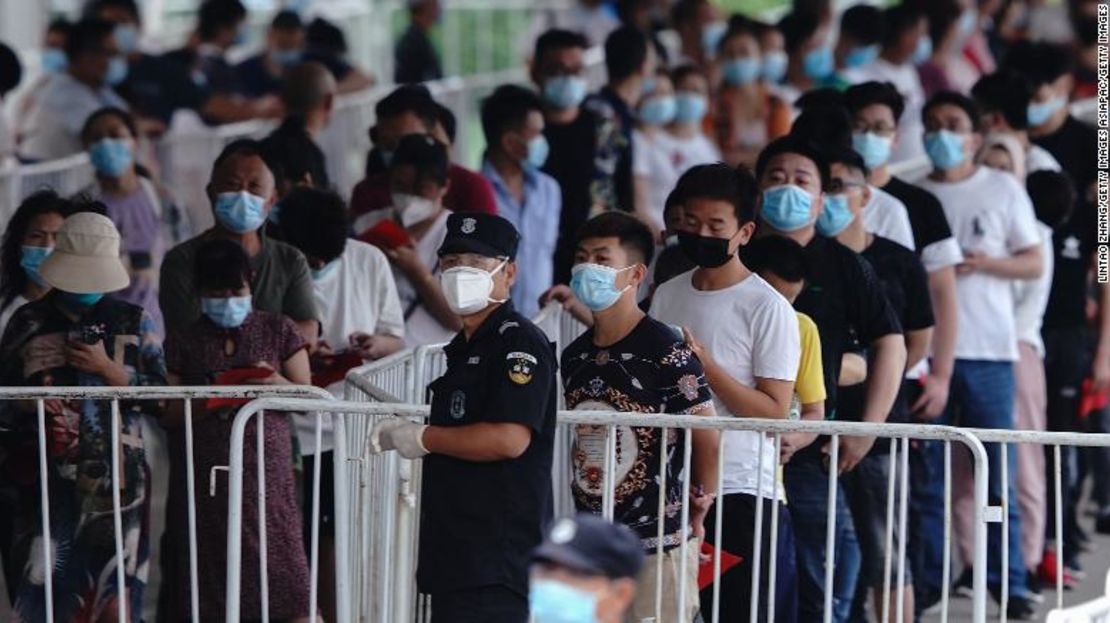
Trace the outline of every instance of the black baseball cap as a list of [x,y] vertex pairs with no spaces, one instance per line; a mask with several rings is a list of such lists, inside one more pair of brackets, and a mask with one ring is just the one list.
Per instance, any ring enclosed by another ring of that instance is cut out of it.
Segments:
[[582,513],[575,516],[557,520],[551,527],[545,540],[532,554],[532,562],[555,564],[583,574],[605,576],[612,579],[637,577],[644,560],[641,542],[635,533],[625,525],[611,523],[596,515]]
[[473,253],[488,257],[515,259],[519,241],[519,234],[513,225],[504,218],[494,215],[482,213],[451,213],[447,220],[447,232],[443,243],[438,251],[439,256],[455,253]]

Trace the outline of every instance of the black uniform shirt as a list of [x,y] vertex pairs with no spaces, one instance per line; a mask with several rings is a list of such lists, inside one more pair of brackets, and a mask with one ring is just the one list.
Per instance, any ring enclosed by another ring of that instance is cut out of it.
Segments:
[[432,396],[429,424],[437,426],[464,426],[482,422],[522,424],[532,432],[530,447],[517,459],[480,463],[434,454],[424,457],[418,585],[421,592],[433,594],[499,584],[527,596],[529,555],[540,542],[552,511],[551,477],[556,410],[556,357],[553,345],[543,332],[506,303],[492,313],[468,341],[460,332],[446,348],[447,371],[428,386]]

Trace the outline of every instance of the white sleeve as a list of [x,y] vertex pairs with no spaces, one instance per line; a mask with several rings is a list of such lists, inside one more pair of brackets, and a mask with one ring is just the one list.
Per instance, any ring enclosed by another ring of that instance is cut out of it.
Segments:
[[1032,204],[1026,191],[1014,181],[1014,191],[1011,195],[1011,208],[1007,211],[1010,215],[1010,225],[1006,240],[1008,250],[1012,252],[1021,251],[1040,244],[1041,238]]
[[374,281],[372,287],[378,307],[377,324],[373,331],[377,334],[391,335],[400,338],[404,338],[404,320],[402,308],[391,268],[383,253],[376,248],[371,247],[375,255],[372,269]]
[[799,326],[796,313],[785,300],[769,300],[758,308],[753,318],[752,370],[755,377],[760,378],[795,381],[799,367],[801,352]]
[[633,175],[641,177],[651,177],[650,162],[648,153],[653,147],[643,134],[638,131],[634,131],[632,137],[632,171]]
[[922,249],[921,260],[927,272],[931,273],[944,268],[957,265],[964,260],[961,249],[955,238],[950,236],[928,245]]

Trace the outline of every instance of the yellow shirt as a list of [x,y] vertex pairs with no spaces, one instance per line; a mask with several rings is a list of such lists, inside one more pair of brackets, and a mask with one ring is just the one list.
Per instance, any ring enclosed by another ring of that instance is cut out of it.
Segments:
[[820,402],[826,399],[826,391],[824,383],[821,346],[818,328],[812,319],[804,313],[797,312],[799,327],[801,353],[794,391],[794,398],[790,413],[790,419],[800,419],[801,405]]

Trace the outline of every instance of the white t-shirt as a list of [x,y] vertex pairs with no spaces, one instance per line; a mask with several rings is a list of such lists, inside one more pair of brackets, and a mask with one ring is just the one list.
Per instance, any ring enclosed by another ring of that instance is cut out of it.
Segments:
[[1014,280],[1013,285],[1015,308],[1015,323],[1018,341],[1032,345],[1040,357],[1044,356],[1044,345],[1041,333],[1043,318],[1048,302],[1053,279],[1054,259],[1053,232],[1045,223],[1038,222],[1037,226],[1042,237],[1041,244],[1041,252],[1044,259],[1044,271],[1039,278],[1031,280]]
[[[763,279],[753,274],[737,284],[721,290],[703,291],[694,289],[691,270],[660,285],[653,298],[651,316],[662,322],[688,328],[734,378],[748,387],[754,387],[756,377],[794,381],[798,370],[801,352],[797,315],[789,303]],[[722,494],[741,493],[755,495],[758,490],[760,459],[758,455],[760,433],[745,431],[724,432],[725,452]],[[766,498],[775,495],[777,459],[773,442],[769,439],[764,441],[762,493]],[[730,412],[714,393],[714,405],[719,416]]]
[[[446,342],[454,337],[455,332],[439,323],[419,299],[416,289],[400,269],[393,267],[393,274],[401,304],[402,311],[405,315],[405,345],[414,348],[422,345]],[[444,241],[447,231],[447,218],[451,212],[444,210],[420,240],[414,242],[417,255],[425,265],[438,277],[438,250]]]
[[1027,174],[1042,170],[1054,171],[1059,172],[1063,168],[1052,154],[1038,145],[1032,144],[1026,155],[1026,170]]
[[19,148],[20,155],[27,159],[38,160],[57,159],[81,152],[83,148],[80,139],[80,132],[87,118],[99,109],[109,106],[128,110],[127,104],[108,86],[94,89],[78,81],[67,72],[52,75],[35,99]]
[[[956,239],[964,252],[976,251],[991,257],[1008,257],[1019,251],[1040,245],[1042,240],[1028,195],[1012,175],[980,166],[970,178],[956,183],[939,183],[928,178],[922,180],[919,185],[935,195],[940,202]],[[981,272],[957,275],[958,330],[955,356],[961,359],[999,361],[1015,361],[1018,355],[1012,280],[1004,279]]]
[[864,207],[861,213],[861,217],[865,228],[868,232],[891,240],[911,250],[915,250],[913,233],[906,206],[899,199],[877,187],[870,185],[871,199]]
[[632,151],[633,157],[632,170],[634,177],[646,179],[648,185],[649,215],[653,218],[656,232],[664,228],[663,211],[668,194],[674,189],[680,174],[671,157],[673,146],[673,138],[663,130],[648,134],[634,129],[632,136]]
[[898,126],[898,139],[889,162],[896,163],[920,157],[925,155],[922,139],[923,131],[921,112],[926,101],[924,89],[916,68],[911,64],[894,65],[883,58],[879,58],[863,67],[845,71],[844,76],[850,83],[857,84],[870,81],[889,82],[895,86],[905,99],[905,107]]
[[671,157],[679,176],[694,166],[719,162],[721,161],[721,156],[717,146],[703,134],[699,132],[690,137],[680,137],[672,134],[668,134],[671,144]]

